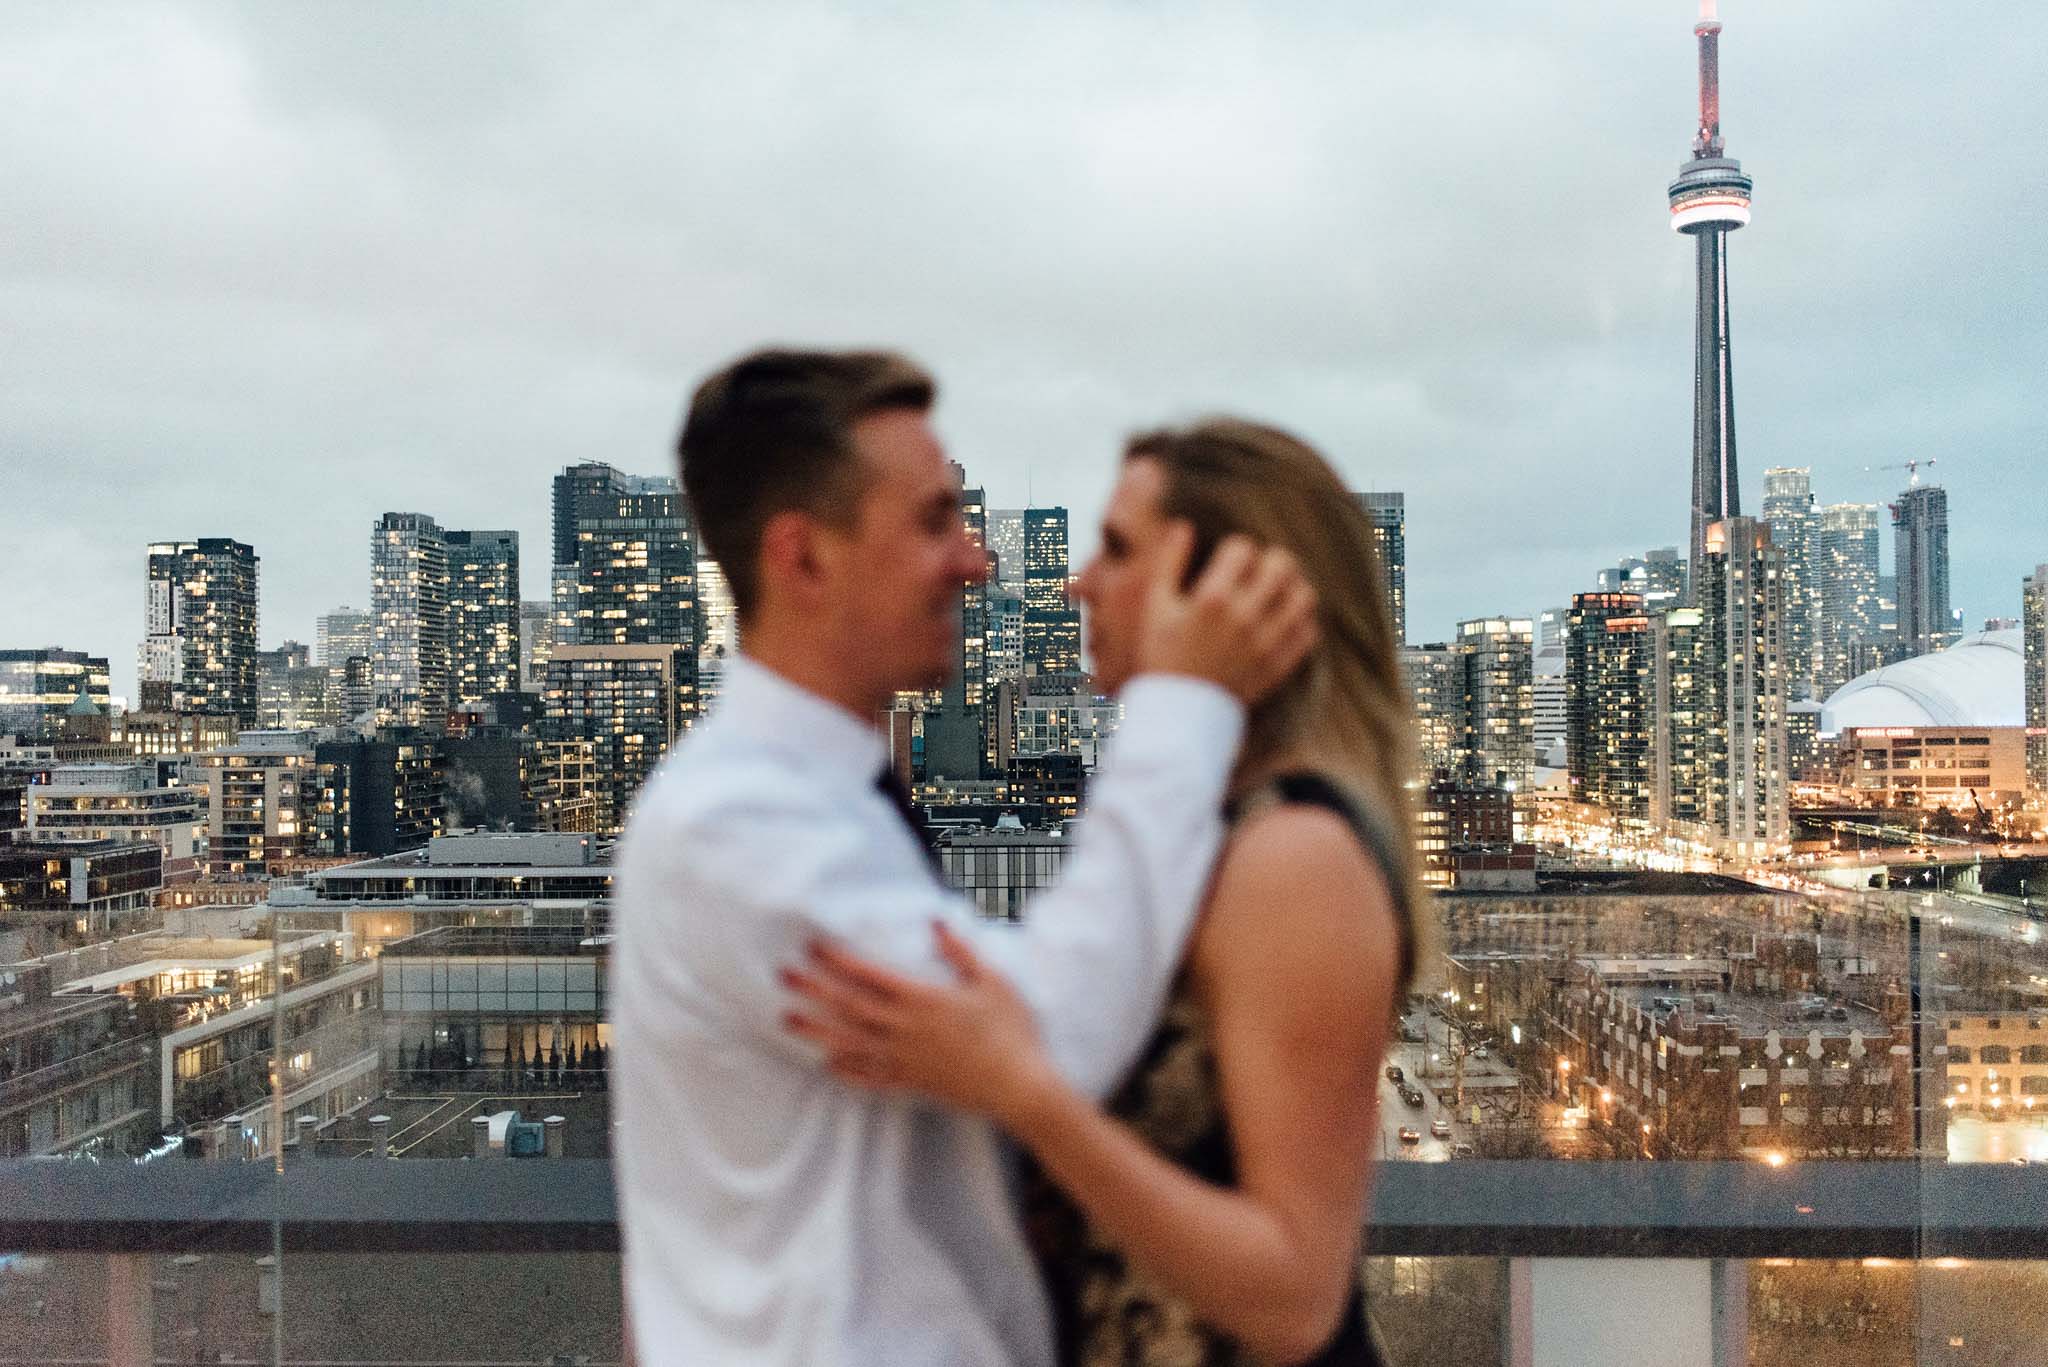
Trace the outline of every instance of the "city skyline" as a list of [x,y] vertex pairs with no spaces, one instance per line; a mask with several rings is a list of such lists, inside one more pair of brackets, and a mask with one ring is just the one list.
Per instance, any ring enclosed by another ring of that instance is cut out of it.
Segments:
[[[29,79],[99,33],[61,12],[29,13],[9,66],[48,145],[0,144],[36,226],[7,272],[22,330],[5,528],[17,582],[64,564],[66,593],[25,595],[10,614],[10,642],[105,654],[132,704],[143,550],[151,540],[224,535],[252,544],[263,560],[262,646],[310,637],[317,614],[368,598],[358,529],[393,508],[547,540],[547,480],[584,459],[661,477],[687,385],[731,352],[768,337],[900,343],[940,372],[942,433],[992,507],[1068,506],[1075,565],[1088,556],[1124,431],[1222,406],[1289,424],[1328,452],[1354,488],[1407,494],[1410,640],[1442,640],[1469,617],[1534,614],[1591,588],[1596,569],[1644,546],[1680,543],[1693,266],[1656,191],[1694,120],[1690,5],[1616,16],[1569,9],[1458,26],[1311,12],[1260,23],[1263,62],[1217,65],[1248,36],[1239,20],[1198,9],[1171,32],[1139,17],[1034,7],[1005,44],[966,43],[952,19],[882,19],[862,30],[757,18],[721,39],[773,46],[791,77],[924,55],[904,100],[975,80],[987,45],[1025,53],[1072,107],[1049,120],[1041,91],[997,88],[964,106],[986,143],[1030,152],[990,168],[881,114],[893,164],[821,171],[818,156],[857,152],[833,124],[868,85],[827,81],[811,114],[745,108],[746,127],[789,146],[791,171],[740,179],[731,205],[685,205],[669,192],[724,158],[666,131],[652,150],[674,177],[571,153],[669,98],[624,51],[673,52],[675,30],[570,32],[524,10],[474,25],[431,16],[346,28],[312,11],[160,11],[134,23],[95,66],[106,86]],[[2030,387],[2048,332],[2019,225],[2033,221],[2001,137],[2040,75],[2039,16],[1932,33],[1865,10],[1851,33],[1823,6],[1733,6],[1722,72],[1729,142],[1766,173],[1767,232],[1744,236],[1740,274],[1745,464],[1810,467],[1820,504],[1890,502],[1905,481],[1869,467],[1935,456],[1953,508],[1952,594],[1966,621],[2018,614],[2018,582],[2040,559],[2026,516],[2042,402]],[[892,221],[840,243],[752,236],[756,206],[793,195],[812,173],[841,200],[900,202]],[[1944,214],[1850,219],[1860,172],[1840,154],[1875,127],[1925,182],[1912,197]],[[1105,94],[1076,34],[1147,43],[1156,59]],[[990,214],[1033,226],[1004,264],[954,244]],[[617,87],[574,129],[550,123],[521,90],[587,99],[600,72]],[[418,56],[395,71],[376,63],[369,30],[396,22]],[[1532,119],[1570,158],[1531,157],[1502,131]],[[1532,279],[1523,216],[1545,204],[1545,270]],[[210,153],[156,168],[151,148],[171,133]],[[194,82],[220,93],[206,120],[168,99]],[[705,69],[680,125],[730,93]],[[546,599],[545,562],[528,555],[520,597]],[[588,202],[577,235],[563,231],[564,192]],[[336,214],[330,184],[378,187]],[[253,199],[235,192],[244,168],[274,171]],[[792,281],[735,296],[733,272]],[[1087,212],[1026,215],[1041,200]]]

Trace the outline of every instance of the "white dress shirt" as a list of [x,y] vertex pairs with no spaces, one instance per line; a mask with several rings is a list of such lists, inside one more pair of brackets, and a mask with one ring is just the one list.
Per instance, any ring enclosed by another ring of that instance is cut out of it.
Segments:
[[1221,838],[1220,803],[1242,726],[1242,708],[1222,689],[1187,678],[1149,675],[1130,684],[1113,755],[1091,785],[1088,817],[1060,884],[1036,897],[1021,925],[989,923],[939,881],[901,814],[875,785],[888,756],[873,726],[742,657],[729,662],[718,707],[653,774],[636,803],[618,855],[611,978],[617,1161],[629,1317],[640,1367],[1049,1367],[1054,1356],[1048,1307],[1015,1213],[1008,1148],[988,1123],[906,1097],[877,1095],[830,1078],[814,1049],[781,1025],[792,999],[775,977],[819,932],[904,971],[940,978],[931,922],[944,918],[1031,1000],[1054,1061],[1076,1086],[1102,1096],[1121,1078],[1147,1040],[1180,957]]

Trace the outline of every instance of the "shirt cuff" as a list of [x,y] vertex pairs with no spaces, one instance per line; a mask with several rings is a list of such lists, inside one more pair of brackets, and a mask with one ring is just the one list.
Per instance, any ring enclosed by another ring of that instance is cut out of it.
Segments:
[[1246,710],[1236,696],[1214,682],[1186,675],[1148,672],[1129,681],[1120,694],[1126,713],[1120,740],[1136,721],[1142,729],[1146,717],[1156,716],[1171,724],[1170,729],[1203,745],[1213,746],[1233,758],[1245,726]]

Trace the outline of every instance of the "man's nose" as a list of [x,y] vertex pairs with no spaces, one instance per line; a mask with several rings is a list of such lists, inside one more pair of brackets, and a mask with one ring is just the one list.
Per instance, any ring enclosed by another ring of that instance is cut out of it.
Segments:
[[1079,574],[1069,583],[1069,595],[1071,600],[1078,604],[1092,606],[1096,576],[1097,561],[1092,557]]
[[986,582],[989,576],[988,553],[970,538],[963,537],[960,546],[960,560],[962,577],[969,585],[979,585]]

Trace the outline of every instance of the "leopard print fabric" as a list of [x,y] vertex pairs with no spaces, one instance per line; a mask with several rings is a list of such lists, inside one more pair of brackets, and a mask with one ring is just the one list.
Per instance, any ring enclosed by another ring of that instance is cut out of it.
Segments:
[[[1199,1321],[1189,1305],[1133,1264],[1089,1225],[1083,1213],[1029,1164],[1025,1182],[1027,1226],[1055,1309],[1061,1367],[1252,1367],[1259,1361],[1241,1345]],[[1167,1157],[1206,1180],[1228,1187],[1236,1181],[1236,1165],[1222,1108],[1211,1021],[1183,973],[1173,986],[1158,1029],[1106,1109]],[[1362,1276],[1334,1339],[1304,1367],[1386,1367],[1364,1311]],[[1257,801],[1305,801],[1331,806],[1352,822],[1364,845],[1392,874],[1379,833],[1333,786],[1300,775],[1258,795]],[[1404,977],[1413,953],[1412,939],[1404,933]]]

